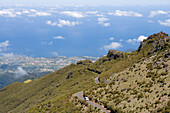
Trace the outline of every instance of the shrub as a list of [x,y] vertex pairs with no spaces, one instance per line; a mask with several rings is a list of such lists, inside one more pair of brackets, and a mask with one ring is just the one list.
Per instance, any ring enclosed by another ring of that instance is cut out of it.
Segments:
[[152,63],[148,63],[146,67],[148,70],[152,70],[153,68],[153,64]]
[[158,100],[154,102],[156,103],[154,104],[158,104],[162,103]]

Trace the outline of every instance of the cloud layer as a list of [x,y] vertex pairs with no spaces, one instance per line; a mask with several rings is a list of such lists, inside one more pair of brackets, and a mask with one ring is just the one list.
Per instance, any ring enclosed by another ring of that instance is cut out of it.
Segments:
[[161,25],[170,27],[170,19],[166,19],[168,20],[162,21],[158,20],[159,24]]
[[117,10],[113,13],[108,13],[109,15],[120,16],[127,16],[138,17],[142,17],[143,15],[137,12],[131,11],[125,11]]
[[58,21],[53,22],[49,20],[47,21],[46,22],[47,25],[56,26],[60,27],[67,26],[72,27],[76,25],[80,25],[82,23],[78,21],[74,21],[64,20],[59,19]]

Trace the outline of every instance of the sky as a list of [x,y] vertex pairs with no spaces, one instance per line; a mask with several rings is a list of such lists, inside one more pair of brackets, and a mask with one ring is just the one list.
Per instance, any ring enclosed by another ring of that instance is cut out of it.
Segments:
[[41,5],[69,5],[69,4],[76,5],[170,5],[170,4],[169,0],[1,0],[1,3],[4,4],[25,4],[29,5],[27,4],[36,5],[34,4]]
[[129,51],[136,50],[140,44],[141,41],[154,33],[160,32],[162,30],[167,33],[170,33],[170,8],[168,7],[170,3],[168,0],[145,0],[141,1],[131,0],[111,0],[82,0],[77,2],[77,0],[61,0],[63,1],[55,0],[45,0],[41,1],[37,0],[2,0],[0,3],[0,55],[7,57],[14,57],[18,55],[36,57],[42,57],[65,56],[71,57],[74,56],[89,56],[100,57],[107,54],[109,49],[113,49],[121,51]]

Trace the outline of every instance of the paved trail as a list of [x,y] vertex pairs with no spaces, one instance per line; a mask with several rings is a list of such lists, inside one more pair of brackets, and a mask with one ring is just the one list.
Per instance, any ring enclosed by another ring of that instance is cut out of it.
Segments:
[[[103,112],[108,113],[109,113],[106,109],[99,105],[91,101],[85,101],[95,107],[97,107],[97,108],[102,110]],[[83,95],[83,91],[78,93],[77,92],[77,97],[82,100],[84,100]]]

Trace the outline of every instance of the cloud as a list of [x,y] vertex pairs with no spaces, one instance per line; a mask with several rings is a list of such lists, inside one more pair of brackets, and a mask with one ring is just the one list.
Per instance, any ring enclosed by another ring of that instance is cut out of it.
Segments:
[[59,36],[55,36],[57,37],[53,37],[53,39],[65,39],[65,37]]
[[124,40],[122,39],[118,40],[121,42]]
[[41,42],[42,45],[53,45],[53,41],[49,41],[51,42]]
[[18,15],[22,15],[19,13],[17,13],[13,10],[15,9],[2,9],[4,10],[0,10],[0,16],[11,17],[16,17]]
[[88,14],[92,14],[96,15],[98,12],[99,11],[88,11],[84,13]]
[[121,43],[116,42],[112,42],[112,43],[108,45],[104,45],[104,49],[106,50],[111,49],[116,49],[122,47],[123,47]]
[[142,17],[143,15],[137,12],[129,11],[123,11],[117,10],[113,13],[108,13],[108,15],[121,16],[127,16],[138,17]]
[[166,19],[168,20],[162,21],[158,20],[159,24],[161,25],[170,27],[170,19]]
[[53,22],[49,20],[47,21],[46,22],[47,25],[56,26],[57,24],[57,22]]
[[110,37],[109,40],[114,40],[114,37]]
[[151,11],[149,17],[153,17],[159,15],[165,15],[170,13],[170,11],[156,10],[158,11]]
[[48,25],[61,27],[66,26],[72,27],[76,25],[80,25],[82,23],[78,21],[74,21],[64,20],[59,19],[58,21],[54,22],[48,21],[50,20],[46,21],[47,26]]
[[28,16],[32,17],[41,16],[50,16],[53,14],[46,12],[38,11],[34,9],[30,9],[30,10],[23,9],[19,11],[16,11],[16,9],[2,9],[4,10],[0,10],[0,16],[11,17],[15,17],[25,14]]
[[2,53],[1,55],[5,57],[14,57],[17,56],[13,54],[15,53]]
[[59,14],[62,14],[66,15],[77,18],[82,18],[86,16],[87,15],[85,15],[81,12],[76,12],[68,11],[64,11]]
[[15,77],[17,78],[25,75],[29,75],[28,74],[22,67],[18,67],[15,73]]
[[140,42],[144,40],[145,39],[147,39],[147,37],[146,37],[142,35],[138,37],[137,41]]
[[23,10],[22,13],[25,14],[29,14],[31,12],[27,10]]
[[10,45],[8,40],[4,41],[6,42],[1,42],[0,45],[0,51],[6,50],[6,48]]
[[9,41],[7,40],[4,42],[0,43],[0,48],[4,48],[8,46],[9,46]]
[[28,15],[28,16],[32,17],[41,16],[51,16],[53,14],[46,12],[40,12],[35,10],[36,12],[32,14]]
[[98,24],[102,25],[102,26],[106,27],[110,26],[110,23],[106,21],[110,21],[109,20],[108,18],[100,17],[102,18],[98,18]]
[[53,52],[51,53],[55,56],[59,56],[58,52]]
[[137,38],[139,39],[129,39],[125,42],[130,43],[134,43],[143,41],[143,40],[148,38],[142,35]]

